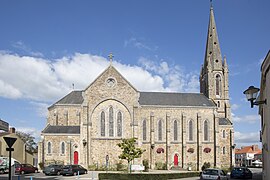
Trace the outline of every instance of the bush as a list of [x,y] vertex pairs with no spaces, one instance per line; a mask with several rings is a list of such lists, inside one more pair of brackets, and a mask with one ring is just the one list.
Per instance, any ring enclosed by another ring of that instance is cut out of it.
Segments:
[[208,168],[210,168],[211,165],[210,162],[204,162],[203,166],[201,168],[202,172],[203,171]]
[[144,172],[148,172],[149,170],[149,161],[146,159],[144,159],[142,163],[143,163],[143,165],[145,168]]
[[41,162],[39,164],[40,169],[44,170],[42,169],[44,169],[44,164],[45,163]]
[[118,171],[122,171],[126,170],[126,167],[123,163],[123,161],[119,161],[116,165],[116,170]]
[[166,170],[167,168],[166,164],[161,162],[156,162],[155,165],[155,169],[160,170]]
[[164,173],[160,174],[138,173],[134,174],[126,173],[100,173],[99,172],[98,179],[103,180],[107,179],[128,180],[139,180],[137,179],[144,180],[159,180],[176,179],[190,177],[196,177],[196,179],[199,175],[199,172],[190,172],[186,173]]

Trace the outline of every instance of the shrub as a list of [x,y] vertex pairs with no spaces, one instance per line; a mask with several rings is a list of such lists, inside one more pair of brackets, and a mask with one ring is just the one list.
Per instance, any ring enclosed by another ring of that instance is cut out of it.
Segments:
[[148,172],[149,170],[149,161],[146,159],[144,159],[142,163],[143,163],[143,165],[145,168],[144,172]]
[[117,171],[121,171],[126,170],[126,168],[124,164],[123,165],[123,161],[119,161],[116,165],[116,169]]
[[158,170],[166,170],[167,168],[165,163],[160,162],[156,162],[155,164],[155,168]]
[[211,165],[210,162],[204,162],[203,166],[201,168],[202,172],[203,171],[208,168],[210,168]]
[[39,164],[40,169],[44,170],[42,169],[44,169],[44,164],[45,163],[41,162]]

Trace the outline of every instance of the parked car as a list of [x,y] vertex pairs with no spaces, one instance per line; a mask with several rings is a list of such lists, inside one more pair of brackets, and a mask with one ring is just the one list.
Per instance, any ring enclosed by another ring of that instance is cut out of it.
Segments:
[[237,178],[248,179],[252,179],[253,174],[252,173],[247,167],[236,167],[232,169],[230,176],[232,178]]
[[219,169],[213,168],[208,168],[206,169],[202,172],[200,176],[200,180],[228,180],[228,178],[224,171]]
[[43,171],[44,174],[47,175],[60,175],[62,171],[63,167],[63,165],[53,164],[50,165],[45,167]]
[[62,174],[63,176],[68,175],[72,175],[83,174],[87,174],[87,169],[86,169],[80,165],[67,165],[63,167]]
[[[9,169],[9,157],[0,157],[0,174],[8,173]],[[19,161],[15,160],[17,159],[11,158],[11,166],[13,166],[17,164],[20,164]]]
[[38,168],[33,166],[30,164],[16,164],[15,167],[15,173],[22,174],[29,173],[33,173],[38,172]]

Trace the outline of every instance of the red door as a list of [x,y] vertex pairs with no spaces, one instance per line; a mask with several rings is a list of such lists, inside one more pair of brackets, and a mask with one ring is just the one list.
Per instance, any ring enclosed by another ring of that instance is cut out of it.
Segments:
[[178,155],[176,153],[174,156],[174,166],[178,166]]
[[78,152],[76,150],[74,153],[74,164],[78,164]]

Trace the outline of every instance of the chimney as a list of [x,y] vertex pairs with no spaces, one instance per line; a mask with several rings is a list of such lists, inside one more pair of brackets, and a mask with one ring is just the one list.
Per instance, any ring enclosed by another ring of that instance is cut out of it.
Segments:
[[9,133],[15,133],[15,129],[16,128],[13,127],[9,128]]

